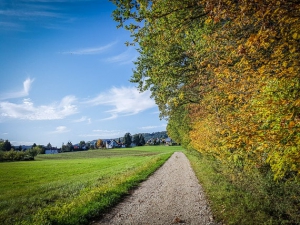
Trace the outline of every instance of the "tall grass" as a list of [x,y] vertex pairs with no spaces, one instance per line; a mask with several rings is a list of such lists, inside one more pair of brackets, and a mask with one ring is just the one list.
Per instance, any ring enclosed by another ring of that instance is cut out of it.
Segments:
[[213,158],[204,156],[195,151],[187,151],[186,153],[196,174],[206,193],[208,198],[214,215],[217,221],[221,221],[225,224],[247,225],[258,224],[300,224],[300,181],[286,182],[274,182],[272,174],[263,175],[258,171],[252,171],[251,173],[242,175],[230,173],[228,169],[218,161]]
[[0,188],[0,218],[1,224],[86,224],[92,218],[98,216],[103,212],[118,202],[127,193],[129,189],[135,186],[140,182],[144,180],[167,160],[174,151],[182,149],[177,147],[161,147],[139,147],[131,149],[105,150],[94,150],[82,152],[57,154],[58,155],[41,155],[37,157],[35,161],[25,162],[0,163],[0,175],[1,179]]

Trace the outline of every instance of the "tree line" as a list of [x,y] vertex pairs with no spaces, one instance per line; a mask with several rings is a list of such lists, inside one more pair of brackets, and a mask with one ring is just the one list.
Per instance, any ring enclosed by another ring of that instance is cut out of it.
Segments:
[[[30,160],[34,160],[34,157],[38,154],[45,154],[45,150],[56,150],[59,152],[69,152],[86,150],[93,149],[99,149],[106,148],[106,143],[102,139],[98,139],[95,144],[91,144],[90,142],[80,141],[78,145],[73,145],[71,141],[69,141],[65,144],[62,144],[61,148],[53,147],[50,142],[46,146],[40,145],[36,145],[35,143],[27,149],[23,149],[23,146],[14,146],[7,140],[0,139],[0,161],[15,161]],[[132,143],[138,146],[145,146],[146,142],[143,134],[136,134],[132,136],[130,133],[126,133],[122,139],[120,138],[116,142],[119,146],[117,147],[131,147]]]
[[[112,140],[110,141],[115,141],[117,145],[117,147],[127,147],[125,148],[131,147],[132,143],[136,146],[143,146],[146,144],[144,136],[141,134],[136,134],[132,136],[128,131],[121,140],[121,138],[119,138],[116,140]],[[104,148],[106,147],[106,143],[101,139],[98,139],[96,143],[96,148]]]
[[[168,120],[167,131],[169,136],[188,149],[195,149],[204,156],[212,157],[228,168],[227,174],[233,182],[241,181],[254,174],[267,180],[266,189],[273,185],[299,185],[300,173],[300,24],[300,2],[292,0],[237,1],[193,0],[156,1],[110,0],[117,6],[112,15],[119,26],[131,31],[132,41],[125,44],[135,46],[139,53],[130,82],[136,83],[140,91],[150,90],[154,99],[160,110],[160,116]],[[295,222],[296,215],[287,212],[285,216]],[[293,193],[290,202],[300,211],[299,204],[292,201],[292,197],[300,194]],[[295,201],[299,202],[298,196]]]

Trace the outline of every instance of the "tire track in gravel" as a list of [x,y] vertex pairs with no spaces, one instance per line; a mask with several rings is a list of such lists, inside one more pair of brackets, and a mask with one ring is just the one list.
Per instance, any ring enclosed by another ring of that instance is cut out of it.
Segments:
[[211,225],[215,224],[202,188],[199,184],[197,179],[190,165],[189,161],[182,152],[175,152],[166,163],[144,182],[129,196],[122,202],[112,209],[108,214],[104,214],[101,220],[92,224],[103,225],[130,224],[134,225],[139,224],[159,224],[163,225],[172,224],[183,224],[206,225]]

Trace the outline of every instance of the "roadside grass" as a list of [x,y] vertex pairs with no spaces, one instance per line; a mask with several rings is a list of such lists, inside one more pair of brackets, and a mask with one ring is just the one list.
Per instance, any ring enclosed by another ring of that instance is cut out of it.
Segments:
[[198,179],[204,189],[210,204],[210,206],[216,221],[226,224],[246,225],[259,224],[300,224],[300,181],[293,182],[277,183],[274,181],[272,175],[263,177],[256,171],[235,179],[234,176],[238,176],[238,174],[230,174],[227,169],[216,160],[210,157],[206,157],[195,151],[191,150],[185,152]]
[[0,188],[0,218],[1,224],[86,224],[93,218],[97,217],[106,210],[116,204],[132,188],[138,185],[138,183],[144,180],[158,168],[176,151],[181,151],[183,148],[176,146],[146,146],[127,149],[96,150],[48,155],[38,155],[35,161],[21,162],[0,163],[0,175],[1,179]]

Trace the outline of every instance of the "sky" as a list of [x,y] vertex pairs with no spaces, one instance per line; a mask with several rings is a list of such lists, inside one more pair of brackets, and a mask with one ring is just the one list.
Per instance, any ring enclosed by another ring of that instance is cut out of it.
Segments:
[[127,132],[132,134],[141,133],[149,133],[166,130],[166,120],[159,120],[159,111],[148,91],[141,93],[137,90],[136,85],[129,82],[134,66],[133,62],[138,56],[135,47],[126,47],[125,42],[130,40],[130,33],[123,29],[116,29],[117,24],[111,16],[115,6],[107,0],[5,0],[0,0],[0,139],[9,140],[13,146],[38,144],[45,145],[49,143],[53,146],[61,147],[63,143],[70,141],[74,144],[85,141],[123,137]]

